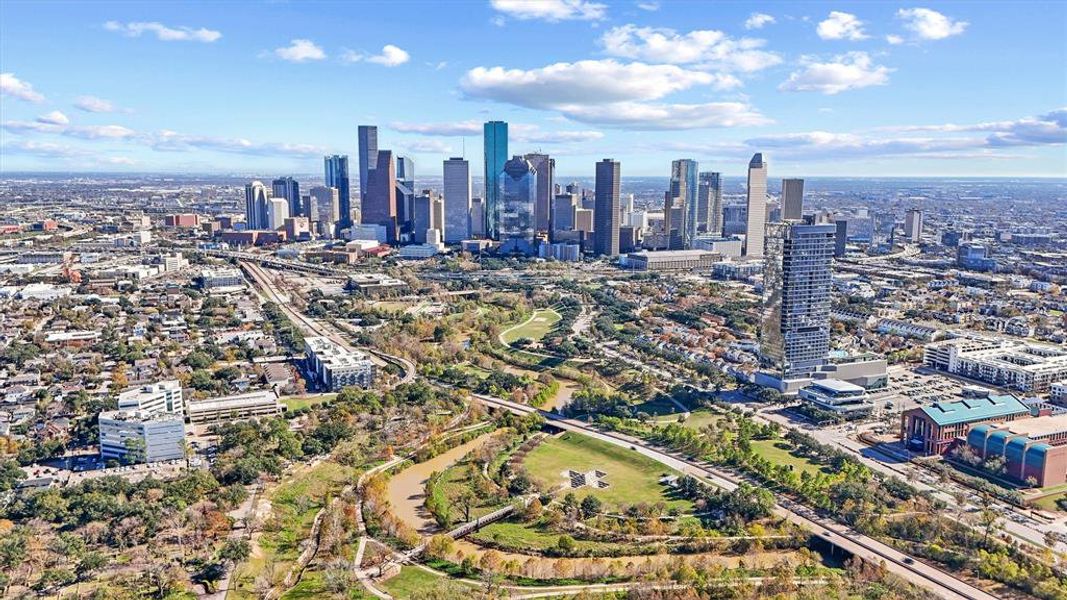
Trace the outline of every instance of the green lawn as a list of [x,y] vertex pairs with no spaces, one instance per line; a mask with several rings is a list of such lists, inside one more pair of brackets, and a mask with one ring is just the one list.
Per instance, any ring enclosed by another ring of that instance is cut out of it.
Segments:
[[506,344],[510,344],[519,339],[524,338],[529,338],[535,341],[539,341],[548,333],[552,330],[556,323],[560,322],[561,316],[554,309],[539,309],[534,312],[532,318],[513,328],[506,330],[501,334],[501,338]]
[[431,591],[442,583],[443,578],[433,573],[415,566],[402,566],[400,573],[378,584],[379,588],[398,599],[406,599],[417,593],[423,593]]
[[820,471],[823,467],[804,458],[791,454],[788,449],[789,443],[780,439],[771,440],[752,440],[751,444],[755,453],[775,464],[781,464],[792,465],[796,472],[807,472],[813,475]]
[[[531,550],[543,551],[557,546],[561,534],[548,529],[539,521],[531,523],[512,521],[500,521],[487,526],[470,536],[472,541],[486,543],[495,542],[506,549],[526,554]],[[578,553],[593,551],[604,554],[616,551],[623,553],[633,552],[635,547],[629,543],[615,543],[584,540],[575,540],[575,548]]]
[[610,506],[643,502],[653,503],[664,500],[668,508],[677,508],[684,512],[691,511],[693,507],[690,501],[673,496],[668,488],[657,481],[666,473],[677,474],[659,463],[632,450],[588,437],[569,432],[559,437],[550,438],[529,453],[523,463],[532,478],[547,488],[558,486],[563,482],[562,472],[568,470],[584,472],[596,469],[606,473],[605,480],[610,486],[602,489],[583,487],[572,491],[580,498],[593,493]]
[[[719,413],[706,409],[699,409],[691,412],[689,417],[683,424],[685,427],[696,430],[700,430],[707,425],[712,423],[721,421],[724,417]],[[666,417],[658,421],[661,423],[671,423],[676,422],[676,418],[672,417]]]
[[338,395],[334,393],[328,393],[324,394],[318,394],[303,396],[294,396],[284,397],[280,399],[281,403],[291,412],[297,410],[317,405],[327,401],[333,400]]

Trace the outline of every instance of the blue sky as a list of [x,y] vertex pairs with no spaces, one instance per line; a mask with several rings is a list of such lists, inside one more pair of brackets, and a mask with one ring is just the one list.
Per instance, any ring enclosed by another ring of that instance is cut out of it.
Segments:
[[226,172],[271,174],[319,172],[323,153],[355,154],[357,124],[378,124],[380,145],[414,157],[420,173],[439,174],[442,159],[466,149],[476,173],[481,167],[480,122],[495,118],[512,124],[511,152],[542,150],[555,156],[560,175],[589,175],[595,161],[608,156],[622,161],[624,175],[666,175],[674,158],[696,158],[704,169],[739,175],[753,151],[765,152],[774,175],[1066,176],[1067,168],[1067,2],[708,2],[552,0],[493,0],[404,2],[29,2],[6,0],[0,4],[0,169]]

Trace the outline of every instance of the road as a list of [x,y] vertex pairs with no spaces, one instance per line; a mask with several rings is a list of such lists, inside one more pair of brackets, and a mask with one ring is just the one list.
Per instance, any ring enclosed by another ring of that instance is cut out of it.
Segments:
[[[811,509],[790,501],[782,501],[775,507],[775,514],[808,530],[834,545],[874,564],[883,564],[887,570],[946,599],[995,600],[995,597],[937,568],[915,560],[883,543],[861,534],[848,527],[817,515]],[[573,431],[616,445],[629,448],[680,472],[700,476],[727,490],[734,490],[741,481],[737,476],[700,461],[654,447],[641,439],[613,432],[601,431],[587,424],[514,402],[472,393],[473,398],[486,405],[521,414],[539,413],[554,426],[564,430]]]

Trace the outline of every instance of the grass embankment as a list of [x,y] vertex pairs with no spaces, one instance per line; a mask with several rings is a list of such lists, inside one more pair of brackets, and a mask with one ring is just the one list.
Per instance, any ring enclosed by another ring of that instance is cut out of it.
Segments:
[[501,333],[501,339],[505,344],[509,345],[519,339],[526,338],[536,341],[543,339],[555,326],[562,318],[560,314],[553,309],[537,309],[528,320]]

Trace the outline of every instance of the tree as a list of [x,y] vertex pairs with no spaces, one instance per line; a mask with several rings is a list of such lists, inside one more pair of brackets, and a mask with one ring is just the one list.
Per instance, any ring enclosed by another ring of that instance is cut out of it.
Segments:
[[223,545],[219,551],[219,558],[234,563],[240,562],[248,558],[251,549],[248,541],[243,539],[235,538],[229,538]]
[[600,513],[602,508],[602,503],[600,499],[593,495],[587,495],[582,501],[580,506],[582,514],[584,518],[590,518]]
[[576,542],[572,537],[566,534],[564,534],[559,536],[556,546],[559,552],[564,555],[572,553],[576,547]]

